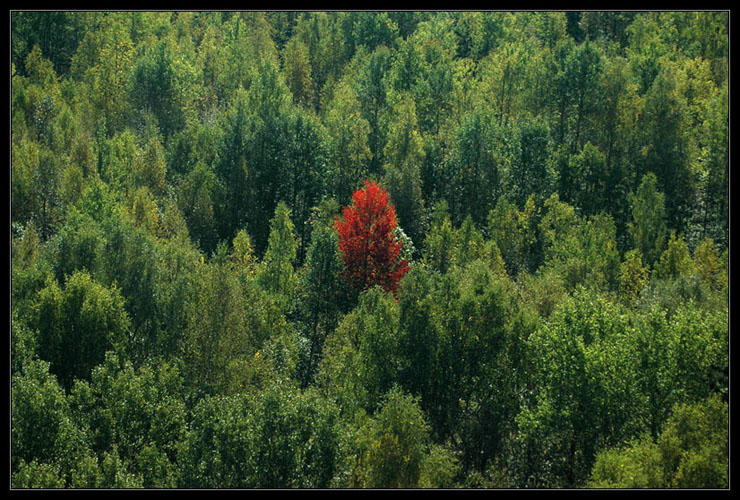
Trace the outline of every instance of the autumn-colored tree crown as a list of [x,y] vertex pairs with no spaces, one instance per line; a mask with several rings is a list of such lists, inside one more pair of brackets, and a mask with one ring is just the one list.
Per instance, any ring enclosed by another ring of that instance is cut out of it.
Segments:
[[343,218],[337,217],[335,223],[339,237],[339,245],[345,265],[345,270],[343,275],[353,289],[362,290],[378,285],[395,293],[402,278],[409,269],[407,260],[400,258],[402,243],[396,236],[396,218],[395,207],[389,203],[390,197],[387,191],[374,182],[365,181],[365,187],[353,193],[352,204],[343,208],[342,213]]

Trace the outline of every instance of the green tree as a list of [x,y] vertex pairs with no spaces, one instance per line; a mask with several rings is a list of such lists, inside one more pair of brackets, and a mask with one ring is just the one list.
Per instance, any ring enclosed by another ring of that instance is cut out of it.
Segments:
[[399,224],[407,233],[417,247],[421,245],[425,230],[425,212],[424,201],[422,197],[422,180],[419,167],[423,160],[424,154],[421,137],[418,130],[415,105],[409,95],[394,105],[391,111],[393,118],[388,127],[388,139],[384,151],[384,157],[387,162],[384,166],[385,175],[384,182],[388,187],[392,202],[395,206]]
[[505,197],[500,197],[495,207],[488,215],[488,234],[499,250],[510,275],[515,276],[525,270],[532,271],[539,267],[540,253],[538,246],[537,229],[539,222],[539,211],[534,204],[535,197],[534,192],[526,201],[521,211]]
[[437,299],[439,295],[435,281],[438,276],[437,272],[431,272],[422,266],[414,266],[405,278],[401,286],[399,297],[400,315],[399,350],[404,362],[398,378],[403,390],[420,398],[419,403],[425,412],[437,409],[437,390],[440,386],[435,382],[440,373],[440,363],[444,334],[440,309]]
[[152,346],[156,344],[157,332],[157,307],[155,284],[157,256],[156,239],[143,228],[137,227],[127,218],[119,216],[110,218],[101,224],[107,236],[103,248],[103,262],[101,266],[102,274],[101,281],[111,286],[115,286],[125,300],[125,308],[131,324],[129,353],[137,363],[145,358]]
[[626,304],[633,305],[648,282],[649,270],[643,266],[641,253],[636,248],[627,252],[621,265],[620,276],[620,292]]
[[518,206],[523,206],[529,197],[534,193],[536,203],[541,204],[548,198],[554,188],[554,174],[550,169],[548,160],[551,154],[551,140],[549,127],[546,122],[540,120],[536,121],[525,120],[518,128],[519,142],[519,149],[512,162],[509,170],[506,190],[510,199]]
[[62,75],[68,72],[72,57],[84,32],[80,17],[77,12],[67,12],[63,11],[51,12],[28,12],[13,12],[11,18],[12,36],[11,53],[12,61],[18,68],[22,68],[26,56],[35,46],[39,47],[40,52],[46,55],[50,60],[56,73]]
[[729,425],[727,405],[718,397],[711,397],[698,403],[677,405],[660,436],[654,440],[649,437],[631,442],[622,448],[608,448],[600,452],[594,465],[588,485],[595,488],[727,488],[729,484]]
[[243,394],[227,397],[213,397],[204,399],[194,408],[191,424],[183,438],[178,455],[181,465],[181,487],[244,488],[328,488],[337,467],[338,455],[338,410],[334,405],[322,398],[312,389],[303,392],[288,384],[273,384],[255,397]]
[[499,126],[508,124],[510,119],[517,114],[521,106],[519,101],[522,95],[521,89],[526,85],[527,45],[520,42],[505,42],[481,61],[480,68],[481,74],[479,91],[484,95],[490,95],[492,99],[492,105]]
[[693,258],[693,262],[695,267],[701,278],[713,288],[720,289],[727,283],[727,274],[722,263],[721,257],[718,251],[717,247],[711,239],[706,238],[694,249]]
[[10,208],[12,221],[25,224],[34,216],[34,207],[37,194],[34,184],[34,171],[38,169],[39,161],[39,148],[37,142],[24,139],[17,142],[13,141],[10,152],[12,165],[10,172]]
[[574,205],[580,208],[585,215],[592,215],[599,212],[609,205],[608,200],[611,195],[609,189],[609,173],[607,169],[606,157],[599,149],[588,141],[578,153],[569,157],[569,167],[577,180],[573,201]]
[[112,349],[125,349],[129,334],[130,320],[124,308],[124,301],[118,289],[110,289],[92,279],[88,273],[81,271],[68,277],[63,289],[54,281],[39,292],[32,326],[39,331],[39,356],[50,363],[50,370],[59,378],[61,385],[69,389],[75,379],[89,379],[92,369],[104,360],[105,352]]
[[[216,171],[224,185],[224,197],[219,200],[227,220],[219,238],[231,240],[239,228],[247,227],[254,241],[257,254],[261,255],[267,247],[269,232],[269,220],[280,200],[293,200],[293,185],[301,180],[291,178],[292,161],[299,161],[300,157],[292,157],[289,145],[293,134],[302,130],[291,130],[295,117],[289,90],[282,79],[277,66],[273,62],[266,61],[253,70],[253,82],[245,93],[238,93],[232,114],[228,119]],[[303,144],[305,137],[299,137],[299,144]]]
[[308,12],[301,15],[296,24],[295,29],[296,35],[307,47],[311,65],[311,73],[315,86],[313,107],[318,111],[322,108],[326,108],[327,100],[331,98],[332,87],[341,77],[341,71],[347,60],[351,57],[354,50],[345,34],[345,24],[348,30],[350,13],[340,12]]
[[193,169],[184,176],[179,186],[178,204],[187,223],[189,232],[196,244],[205,252],[209,253],[215,250],[217,236],[215,231],[216,223],[214,209],[214,198],[216,193],[217,177],[213,170],[202,162],[198,162]]
[[[243,282],[228,264],[225,245],[221,245],[211,262],[199,265],[195,272],[193,298],[186,306],[186,321],[181,348],[181,354],[184,361],[183,373],[189,387],[196,395],[226,393],[239,387],[244,381],[248,381],[255,364],[261,365],[260,357],[264,358],[264,353],[257,355],[266,340],[273,334],[276,338],[285,325],[285,318],[253,279]],[[249,305],[257,304],[258,308]]]
[[565,300],[529,339],[538,387],[530,404],[525,404],[516,419],[518,430],[515,461],[519,483],[535,487],[581,487],[588,478],[598,450],[607,443],[617,444],[644,431],[637,417],[642,404],[638,390],[638,367],[634,344],[629,341],[630,333],[618,307],[591,292],[578,292],[573,299]]
[[599,11],[584,11],[581,17],[581,24],[586,35],[587,39],[606,45],[609,43],[616,43],[620,51],[624,49],[628,42],[627,35],[627,28],[634,19],[637,13],[631,12]]
[[[157,261],[155,265],[153,279],[153,297],[156,309],[154,333],[155,337],[150,341],[146,359],[162,359],[174,362],[180,356],[183,333],[186,329],[188,308],[182,306],[192,301],[195,294],[195,281],[197,265],[201,255],[190,241],[186,229],[184,235],[177,232],[184,229],[184,221],[180,218],[180,230],[172,228],[173,235],[164,235],[157,246]],[[165,210],[162,219],[163,232],[167,226],[168,213],[176,209],[170,208]]]
[[503,129],[497,126],[494,115],[486,109],[474,112],[466,117],[461,127],[456,130],[451,148],[449,162],[449,172],[453,176],[443,195],[450,205],[454,224],[462,223],[466,215],[470,214],[476,224],[483,224],[488,213],[494,206],[502,191],[503,176],[510,163],[513,151],[508,136]]
[[[367,420],[357,433],[354,445],[357,454],[351,467],[348,482],[348,487],[381,488],[413,488],[425,485],[436,487],[447,487],[456,467],[455,461],[451,453],[431,445],[428,425],[416,399],[403,393],[400,389],[394,387],[385,395],[380,409],[375,415]],[[429,459],[430,450],[439,459],[437,463]]]
[[640,368],[637,374],[641,390],[647,396],[646,420],[653,437],[657,437],[673,406],[678,402],[695,401],[707,397],[713,392],[723,392],[726,382],[721,375],[726,366],[727,355],[726,332],[726,311],[719,311],[701,316],[695,305],[685,305],[669,316],[665,311],[653,308],[640,315],[636,323],[635,331],[640,363]]
[[636,248],[640,250],[648,266],[652,267],[662,253],[667,231],[665,219],[664,195],[657,190],[657,177],[650,173],[644,176],[637,191],[629,197],[632,208],[632,222],[628,224],[628,230]]
[[327,136],[325,128],[317,116],[310,112],[304,112],[298,109],[295,115],[290,121],[288,133],[288,163],[287,182],[289,186],[284,195],[286,201],[291,208],[291,216],[295,229],[298,242],[297,255],[297,264],[303,264],[310,238],[310,232],[309,221],[311,208],[318,202],[325,193],[320,177],[327,167],[328,155]]
[[518,410],[519,399],[517,395],[522,388],[524,368],[524,343],[532,328],[520,307],[513,291],[512,283],[505,277],[495,274],[484,261],[477,259],[458,271],[450,284],[454,287],[436,299],[443,305],[440,314],[442,330],[439,352],[439,368],[432,379],[437,386],[433,400],[424,403],[433,409],[435,430],[445,437],[450,437],[462,454],[461,460],[464,470],[482,470],[502,451],[503,441]]
[[50,373],[48,362],[36,359],[24,364],[23,371],[15,373],[11,380],[11,485],[15,488],[32,488],[95,487],[98,474],[98,464],[95,456],[88,445],[89,437],[83,428],[74,421],[69,401],[62,386],[57,381],[57,377]]
[[332,100],[326,111],[325,123],[327,128],[329,153],[327,170],[325,178],[329,194],[337,199],[341,204],[349,201],[354,191],[366,177],[368,165],[372,154],[369,145],[370,126],[367,120],[362,117],[361,106],[356,92],[348,83],[340,82],[334,92]]
[[56,280],[62,284],[66,279],[76,271],[85,271],[94,275],[100,272],[103,257],[102,252],[106,240],[102,227],[92,218],[73,207],[69,210],[66,222],[54,239],[54,246],[50,249],[54,255],[52,265],[54,269]]
[[289,302],[293,296],[297,285],[293,264],[295,260],[297,244],[293,232],[293,226],[290,216],[290,210],[285,203],[279,202],[274,215],[270,222],[270,236],[268,242],[268,246],[263,259],[263,266],[258,278],[261,284],[267,292],[277,296],[282,296]]
[[362,409],[373,411],[380,403],[383,394],[389,390],[398,378],[402,363],[398,346],[400,325],[398,304],[390,293],[376,287],[368,290],[360,295],[357,307],[343,318],[335,331],[329,334],[324,345],[324,355],[319,366],[318,383],[332,399],[336,401],[344,412],[352,413]]
[[420,22],[410,40],[419,47],[420,63],[420,72],[412,88],[412,92],[417,106],[420,131],[425,134],[438,135],[452,108],[453,92],[453,58],[456,51],[456,41],[452,33],[452,20],[437,17],[433,17],[428,20]]
[[127,204],[127,215],[134,226],[142,229],[147,233],[153,236],[159,235],[159,225],[160,221],[157,202],[152,193],[145,185],[137,189],[130,195]]
[[166,189],[167,167],[164,148],[158,138],[154,137],[149,140],[144,149],[141,159],[141,166],[137,174],[138,180],[137,184],[145,186],[155,195],[159,197],[163,195]]
[[383,152],[387,134],[385,121],[388,103],[387,102],[388,96],[387,85],[385,77],[388,73],[391,65],[391,50],[385,46],[380,46],[366,58],[358,72],[355,83],[358,89],[357,96],[362,107],[362,116],[367,121],[369,126],[368,145],[371,156],[368,171],[372,174],[379,174],[384,163]]
[[255,196],[254,175],[251,171],[253,167],[247,164],[247,158],[249,154],[249,144],[247,140],[250,123],[247,99],[244,91],[238,91],[224,117],[222,138],[219,147],[218,162],[213,166],[219,182],[218,195],[214,201],[214,210],[218,227],[218,236],[219,240],[232,238],[239,228],[243,228],[248,220],[248,200]]
[[283,70],[286,82],[293,96],[293,103],[305,106],[312,106],[314,101],[314,87],[311,75],[311,66],[307,47],[299,38],[294,36],[287,43],[283,51]]
[[597,46],[586,41],[574,50],[565,62],[566,68],[564,77],[571,83],[573,90],[572,98],[576,117],[575,130],[572,144],[574,151],[582,147],[582,134],[586,119],[595,106],[593,89],[597,86],[602,70],[602,56]]
[[728,128],[729,124],[728,115],[728,86],[723,86],[718,94],[709,104],[710,112],[713,117],[705,122],[709,129],[705,156],[702,162],[707,164],[703,195],[705,199],[703,208],[702,221],[704,232],[717,242],[720,246],[724,246],[728,240],[729,194],[729,143]]
[[95,64],[86,71],[85,77],[90,83],[93,93],[93,102],[99,115],[105,118],[109,135],[122,130],[127,106],[129,102],[128,95],[129,76],[133,68],[134,48],[128,31],[120,21],[111,16],[104,19],[103,24],[95,35],[99,38]]
[[616,289],[618,283],[620,259],[616,244],[616,228],[611,216],[602,213],[588,218],[580,218],[571,206],[560,201],[555,193],[545,203],[546,213],[542,218],[539,225],[542,242],[545,265],[554,267],[561,274],[568,288],[572,290],[581,285],[595,288],[602,291]]
[[[31,157],[24,157],[21,161],[28,159],[33,162],[30,166],[30,171],[24,172],[30,174],[30,178],[26,177],[21,181],[25,186],[24,192],[18,201],[29,203],[19,210],[20,214],[28,214],[26,220],[33,219],[38,229],[42,240],[47,240],[57,231],[62,218],[63,209],[60,189],[61,185],[61,163],[51,150],[42,147],[28,151]],[[19,221],[25,221],[21,217]]]
[[145,54],[137,58],[137,63],[132,72],[132,104],[139,110],[152,113],[156,119],[159,129],[164,137],[168,138],[184,125],[183,107],[184,103],[182,93],[179,87],[182,76],[177,73],[175,60],[176,56],[167,41],[163,40],[149,47]]
[[124,193],[135,189],[139,170],[141,166],[142,155],[137,143],[137,138],[131,129],[126,129],[109,139],[102,137],[99,149],[101,153],[98,168],[101,179],[107,183],[114,190]]
[[387,12],[373,12],[361,13],[349,13],[347,22],[351,27],[351,31],[345,33],[346,39],[351,48],[351,53],[356,52],[360,46],[365,46],[369,51],[373,51],[376,47],[384,45],[395,49],[396,42],[398,35],[398,26],[392,20]]
[[442,200],[435,205],[431,216],[430,229],[427,234],[424,242],[423,251],[423,262],[427,265],[443,274],[452,268],[455,264],[455,254],[454,250],[456,246],[455,239],[456,234],[450,219],[449,209],[446,201]]
[[654,274],[657,279],[675,279],[682,275],[688,275],[694,271],[694,267],[688,247],[681,235],[677,237],[674,230],[672,231],[666,248],[659,260],[655,263]]
[[119,465],[125,472],[141,479],[143,488],[171,488],[177,486],[178,470],[176,463],[176,453],[178,444],[186,428],[186,417],[182,376],[177,368],[166,362],[159,362],[136,369],[128,362],[123,361],[115,354],[109,353],[103,363],[93,371],[91,381],[79,381],[72,390],[71,399],[72,413],[85,429],[89,429],[92,447],[99,456],[115,456]]
[[662,66],[652,85],[646,94],[640,129],[644,131],[644,154],[638,161],[638,172],[653,172],[658,180],[657,184],[665,196],[665,218],[668,225],[680,232],[685,231],[690,209],[694,202],[696,186],[694,177],[691,172],[689,151],[691,142],[687,135],[688,128],[686,124],[686,102],[678,95],[676,78],[674,74],[675,69],[667,64]]
[[327,335],[335,329],[339,321],[345,300],[346,289],[341,274],[344,266],[338,246],[338,235],[331,222],[332,215],[338,210],[338,205],[331,200],[323,203],[319,208],[318,215],[312,222],[311,245],[308,250],[305,264],[299,272],[299,280],[302,299],[303,316],[306,327],[306,334],[310,342],[306,372],[306,381],[312,380],[322,356],[323,345]]

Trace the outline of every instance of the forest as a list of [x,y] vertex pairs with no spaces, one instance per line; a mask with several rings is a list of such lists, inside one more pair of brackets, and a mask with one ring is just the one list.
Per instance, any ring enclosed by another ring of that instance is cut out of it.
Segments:
[[347,11],[10,11],[10,301],[10,488],[524,489],[729,488],[729,11]]

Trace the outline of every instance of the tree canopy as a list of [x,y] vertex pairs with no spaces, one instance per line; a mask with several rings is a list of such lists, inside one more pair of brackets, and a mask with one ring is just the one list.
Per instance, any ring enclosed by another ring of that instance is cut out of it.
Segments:
[[730,255],[729,11],[78,11],[18,10],[10,12],[10,483],[12,489],[39,488],[715,488],[729,488],[729,279]]

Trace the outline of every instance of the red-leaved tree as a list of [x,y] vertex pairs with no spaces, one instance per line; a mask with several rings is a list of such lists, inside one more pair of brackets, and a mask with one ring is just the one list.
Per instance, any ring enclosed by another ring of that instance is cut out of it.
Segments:
[[342,210],[343,220],[337,216],[335,223],[339,237],[339,246],[345,265],[344,277],[352,288],[359,291],[378,285],[395,294],[402,278],[409,269],[409,262],[401,257],[402,242],[395,236],[396,220],[395,207],[389,203],[390,194],[374,182],[365,181],[364,189],[357,190],[353,195],[353,203]]

